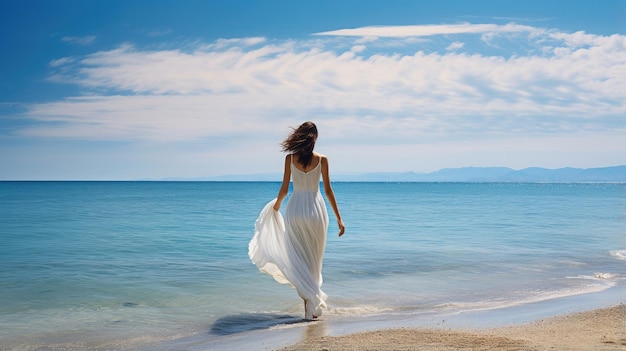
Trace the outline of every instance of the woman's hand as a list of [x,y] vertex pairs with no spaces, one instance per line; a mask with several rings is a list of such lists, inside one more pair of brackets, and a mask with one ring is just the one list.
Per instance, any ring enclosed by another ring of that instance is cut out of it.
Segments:
[[337,221],[340,230],[338,236],[342,236],[344,234],[345,230],[345,226],[341,218]]
[[274,206],[273,207],[273,208],[275,211],[279,211],[281,204],[277,202],[276,202]]

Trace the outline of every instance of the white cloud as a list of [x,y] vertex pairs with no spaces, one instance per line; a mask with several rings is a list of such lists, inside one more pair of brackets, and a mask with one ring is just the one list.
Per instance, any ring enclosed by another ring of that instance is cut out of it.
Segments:
[[601,44],[600,40],[601,41],[608,39],[610,40],[611,37],[606,38],[606,37],[597,36],[592,34],[587,34],[584,32],[580,31],[575,33],[565,33],[559,32],[551,33],[550,37],[555,39],[564,41],[568,47],[573,48],[583,47],[589,45],[593,45],[594,43]]
[[351,48],[351,52],[358,53],[363,51],[366,50],[367,47],[364,45],[356,45]]
[[240,46],[242,47],[258,45],[266,42],[266,38],[262,37],[250,37],[246,38],[240,38],[222,39],[218,39],[215,43],[208,45],[203,49],[208,50],[217,50],[222,49],[228,47],[236,47]]
[[448,51],[455,51],[463,48],[465,44],[462,42],[453,42],[445,49]]
[[[418,155],[425,152],[452,160],[506,159],[507,152],[518,155],[520,160],[550,156],[530,150],[524,157],[521,150],[537,144],[547,148],[552,141],[568,145],[594,141],[588,148],[596,154],[607,148],[602,141],[613,142],[612,159],[626,153],[626,144],[613,136],[626,133],[626,87],[626,37],[562,33],[523,26],[467,25],[421,26],[359,32],[364,35],[442,35],[427,43],[432,49],[427,50],[412,38],[388,38],[395,46],[385,46],[380,38],[375,44],[358,39],[348,42],[319,36],[307,41],[279,41],[257,38],[219,40],[209,44],[199,44],[192,50],[145,50],[129,44],[77,58],[62,58],[51,62],[54,80],[81,85],[86,96],[29,106],[25,116],[37,122],[25,125],[15,133],[19,136],[40,139],[66,139],[203,145],[205,155],[232,154],[245,155],[245,150],[257,150],[279,142],[290,126],[309,119],[319,124],[322,134],[319,145],[342,150],[336,153],[354,170],[360,171],[357,161],[350,161],[348,150],[361,147],[376,149],[376,156],[390,170],[397,157],[385,157],[385,153],[405,151]],[[527,52],[503,56],[480,54],[480,48],[448,37],[449,33],[470,33],[478,44],[481,35],[491,31],[513,33],[521,43],[533,43]],[[436,163],[423,155],[401,170],[423,170],[418,161]],[[563,160],[572,158],[573,152],[554,150]],[[463,158],[453,156],[454,152],[464,154]],[[221,173],[238,172],[232,168]]]
[[389,118],[437,118],[437,124],[457,125],[469,116],[477,120],[499,116],[489,128],[497,128],[499,122],[515,120],[520,129],[536,128],[535,119],[549,117],[562,123],[578,123],[578,118],[595,119],[589,116],[616,116],[624,113],[623,64],[626,60],[626,51],[613,41],[625,41],[624,37],[616,36],[611,40],[596,40],[595,46],[584,48],[564,47],[566,51],[552,56],[515,56],[509,58],[462,53],[460,42],[449,45],[457,51],[445,54],[418,52],[411,54],[403,54],[379,52],[366,56],[361,47],[346,48],[345,52],[336,52],[329,48],[295,46],[291,43],[269,43],[248,48],[248,44],[216,50],[200,50],[189,52],[177,50],[143,51],[128,45],[88,56],[80,62],[80,69],[65,78],[91,89],[108,89],[142,95],[183,95],[206,96],[207,101],[219,97],[218,101],[239,100],[254,105],[258,99],[271,109],[302,109],[304,113],[317,110],[348,112],[352,115],[368,115]]
[[459,34],[496,33],[526,32],[535,35],[544,31],[535,27],[515,24],[500,25],[492,24],[477,24],[463,23],[461,24],[423,25],[391,26],[369,26],[350,29],[342,29],[316,33],[313,35],[328,36],[345,36],[368,37],[411,37]]
[[22,130],[18,133],[24,136],[34,137],[97,140],[104,141],[141,141],[164,142],[197,141],[206,138],[224,137],[236,135],[240,131],[249,128],[259,131],[267,130],[272,127],[262,128],[262,116],[259,112],[264,106],[255,103],[243,104],[237,95],[215,96],[122,96],[116,95],[73,98],[58,102],[39,104],[32,106],[29,115],[42,123]]
[[75,58],[71,57],[64,57],[62,58],[53,60],[49,62],[49,66],[52,67],[58,67],[66,65],[74,62],[75,60]]

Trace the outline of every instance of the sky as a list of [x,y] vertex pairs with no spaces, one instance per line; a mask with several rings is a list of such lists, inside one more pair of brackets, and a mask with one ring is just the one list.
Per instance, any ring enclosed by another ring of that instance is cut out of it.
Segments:
[[0,0],[0,180],[121,180],[210,177],[214,176],[281,173],[284,160],[279,144],[300,122],[315,121],[320,132],[315,150],[328,156],[332,175],[374,172],[431,172],[442,168],[502,166],[517,169],[529,167],[602,167],[626,164],[626,0],[477,1],[321,0],[209,0],[203,1],[123,0]]

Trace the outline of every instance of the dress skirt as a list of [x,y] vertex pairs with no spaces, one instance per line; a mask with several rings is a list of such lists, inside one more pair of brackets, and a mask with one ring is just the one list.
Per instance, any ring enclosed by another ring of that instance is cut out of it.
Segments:
[[255,233],[249,244],[249,255],[252,261],[262,272],[270,275],[281,284],[289,284],[297,290],[299,296],[307,302],[307,319],[314,315],[319,316],[326,305],[327,296],[321,289],[323,280],[322,275],[322,264],[326,241],[326,235],[328,227],[328,215],[324,201],[319,191],[294,191],[287,204],[284,219],[279,211],[273,209],[276,199],[266,204],[255,223]]

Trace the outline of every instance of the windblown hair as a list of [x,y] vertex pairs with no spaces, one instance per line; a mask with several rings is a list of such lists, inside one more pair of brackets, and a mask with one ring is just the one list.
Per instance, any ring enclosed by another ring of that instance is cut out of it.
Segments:
[[302,164],[304,167],[308,167],[312,161],[313,151],[318,134],[317,127],[313,122],[307,121],[302,124],[297,128],[293,128],[293,132],[281,143],[282,151],[291,153],[298,156],[298,162]]

